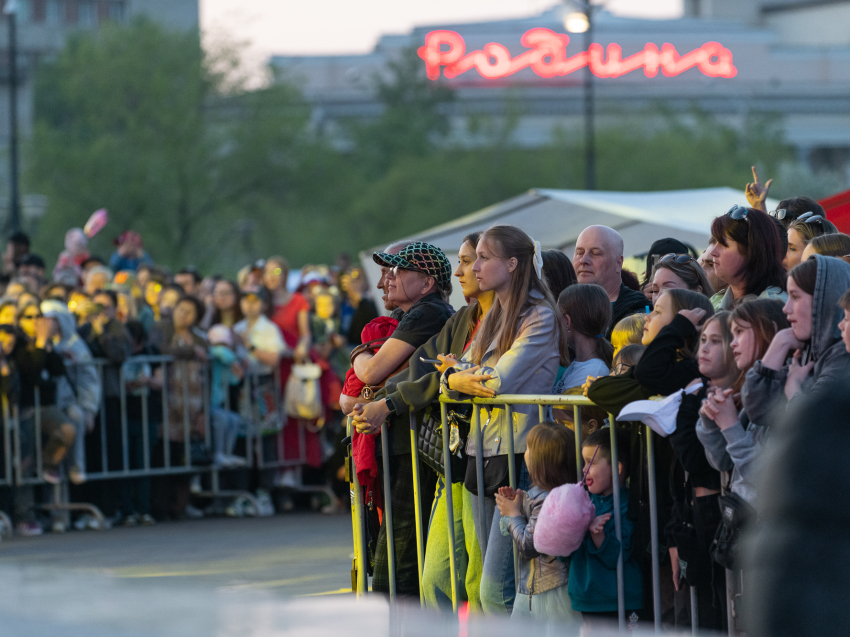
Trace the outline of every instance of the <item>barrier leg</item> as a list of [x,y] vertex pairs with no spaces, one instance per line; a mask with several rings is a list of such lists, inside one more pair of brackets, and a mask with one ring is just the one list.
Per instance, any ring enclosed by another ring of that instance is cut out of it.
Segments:
[[[508,437],[508,452],[509,460],[508,464],[509,474],[509,483],[511,488],[516,490],[517,486],[517,482],[515,458],[515,448],[512,406],[505,404],[505,413],[508,424],[509,422],[510,434]],[[519,564],[519,555],[516,543],[512,543],[514,571],[515,588],[515,592],[518,592],[520,571]]]
[[384,476],[384,521],[386,526],[386,530],[388,561],[388,570],[391,602],[395,601],[396,591],[395,553],[391,496],[391,489],[388,440],[388,428],[385,421],[381,426],[382,457]]
[[[352,520],[354,532],[354,542],[357,580],[354,584],[358,599],[367,592],[367,569],[366,562],[368,558],[366,554],[365,523],[362,492],[353,458],[350,453],[350,477],[352,488]],[[348,436],[352,435],[351,418],[348,416],[346,427]]]
[[418,440],[417,423],[415,413],[411,410],[409,417],[410,429],[414,498],[415,519],[416,527],[417,558],[420,598],[420,603],[423,608],[425,605],[424,590],[422,585],[424,566],[424,536],[421,503],[420,464],[418,456]]
[[696,636],[698,634],[699,626],[699,613],[697,593],[696,587],[690,587],[690,596],[692,635]]
[[582,448],[582,439],[581,408],[579,405],[575,405],[573,409],[574,413],[574,427],[575,449],[577,469],[577,475],[580,481],[583,474],[583,459],[581,450]]
[[615,536],[620,545],[620,552],[617,563],[617,589],[619,630],[624,631],[626,627],[625,618],[624,576],[623,567],[622,534],[622,525],[620,504],[621,496],[617,470],[618,462],[618,449],[614,415],[610,414],[610,434],[613,498],[613,515],[615,523]]
[[482,564],[485,558],[489,533],[489,529],[486,526],[486,516],[484,474],[483,441],[482,430],[480,420],[480,409],[478,405],[473,404],[473,426],[475,433],[477,455],[475,457],[476,466],[477,488],[478,493],[477,498],[479,511],[480,529],[479,539]]
[[659,545],[658,538],[656,476],[654,454],[654,444],[651,427],[645,426],[647,450],[647,455],[650,527],[651,536],[652,578],[654,625],[656,632],[660,632],[661,628],[660,577],[659,566]]
[[727,614],[728,633],[729,637],[735,637],[736,632],[735,627],[734,597],[735,593],[734,575],[733,571],[727,569],[725,572],[726,574],[726,592]]
[[449,547],[449,559],[453,612],[458,613],[458,584],[457,561],[455,541],[454,517],[451,466],[450,435],[446,403],[440,402],[441,412],[443,443],[443,458],[445,470],[445,497],[447,509],[447,523]]
[[123,363],[119,369],[119,394],[121,425],[122,447],[122,472],[126,475],[130,473],[129,452],[128,418],[127,409],[127,398],[124,371],[125,367]]

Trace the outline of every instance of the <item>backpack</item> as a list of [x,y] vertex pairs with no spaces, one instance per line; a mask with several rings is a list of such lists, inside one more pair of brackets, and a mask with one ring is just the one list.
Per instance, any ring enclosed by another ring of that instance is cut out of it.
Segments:
[[307,364],[294,364],[285,387],[285,411],[288,416],[303,420],[316,420],[321,418],[323,414],[319,379],[323,373],[319,365],[309,363]]

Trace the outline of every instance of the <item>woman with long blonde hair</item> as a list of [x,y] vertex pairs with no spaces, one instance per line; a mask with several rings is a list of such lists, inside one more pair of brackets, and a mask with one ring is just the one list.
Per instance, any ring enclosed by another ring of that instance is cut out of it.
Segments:
[[[450,396],[457,398],[476,396],[492,397],[498,394],[550,394],[560,363],[568,364],[569,358],[565,330],[543,272],[540,245],[515,226],[493,226],[482,234],[476,249],[476,260],[472,268],[482,291],[494,291],[495,298],[461,361],[440,357],[453,365],[443,374],[442,385]],[[466,452],[472,457],[482,456],[486,461],[484,485],[478,485],[475,461],[469,461],[464,487],[464,497],[472,509],[474,530],[465,528],[466,533],[476,533],[480,546],[487,545],[479,591],[483,610],[489,613],[510,614],[515,594],[511,539],[500,533],[500,515],[495,512],[495,491],[508,483],[508,462],[516,462],[519,489],[528,489],[528,473],[523,461],[527,434],[539,421],[538,406],[516,406],[512,408],[512,420],[508,420],[505,407],[497,406],[481,414],[482,448],[477,448],[474,432],[470,434]],[[479,488],[484,488],[485,502],[484,520],[476,499]],[[508,457],[507,436],[514,436],[515,458]]]

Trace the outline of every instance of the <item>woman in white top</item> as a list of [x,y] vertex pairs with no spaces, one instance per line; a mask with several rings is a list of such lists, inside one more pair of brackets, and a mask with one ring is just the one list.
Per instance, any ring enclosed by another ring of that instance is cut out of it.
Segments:
[[593,284],[577,284],[564,289],[558,300],[558,308],[565,322],[567,340],[574,357],[570,365],[560,368],[552,393],[561,394],[574,387],[582,386],[589,377],[598,377],[608,375],[612,362],[614,349],[611,343],[605,338],[612,316],[612,307],[608,296],[603,287]]
[[[543,276],[540,245],[515,226],[494,226],[483,233],[478,244],[473,269],[481,291],[495,291],[495,300],[463,357],[463,362],[446,370],[442,378],[443,390],[456,399],[501,394],[550,394],[560,361],[568,361],[568,350],[561,319],[556,309],[555,301]],[[539,422],[538,407],[516,405],[512,411],[512,422],[508,420],[503,406],[481,411],[482,449],[477,449],[474,432],[470,434],[466,452],[473,458],[480,455],[486,459],[485,484],[485,519],[482,520],[477,500],[470,493],[478,491],[475,462],[469,461],[464,498],[472,498],[473,522],[481,547],[487,535],[480,595],[483,610],[488,613],[510,614],[515,594],[511,539],[501,535],[499,525],[500,515],[495,510],[494,489],[507,484],[508,463],[514,461],[520,467],[518,487],[528,489],[528,474],[522,461],[528,431]],[[516,458],[508,457],[507,436],[513,435]]]

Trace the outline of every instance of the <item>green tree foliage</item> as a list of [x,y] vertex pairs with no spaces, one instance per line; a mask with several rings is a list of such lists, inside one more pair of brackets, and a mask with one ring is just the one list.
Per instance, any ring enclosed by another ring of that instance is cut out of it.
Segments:
[[244,91],[229,82],[234,59],[228,50],[209,56],[202,50],[197,34],[168,32],[144,19],[126,27],[108,26],[96,34],[76,35],[58,57],[40,67],[35,83],[35,128],[29,155],[30,186],[49,196],[49,208],[37,235],[38,245],[47,255],[59,253],[66,228],[82,225],[93,210],[105,206],[110,212],[110,225],[93,243],[92,249],[108,256],[110,239],[128,227],[141,232],[156,260],[172,266],[192,262],[208,267],[226,261],[229,248],[239,251],[237,221],[246,216],[269,216],[268,200],[284,200],[299,173],[308,112],[293,89],[283,84],[255,92]]

